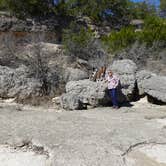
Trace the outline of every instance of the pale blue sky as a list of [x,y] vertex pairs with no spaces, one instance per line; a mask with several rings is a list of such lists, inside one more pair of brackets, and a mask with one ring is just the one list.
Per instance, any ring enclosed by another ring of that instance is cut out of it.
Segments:
[[[160,3],[160,0],[148,0],[149,2],[156,5],[157,7]],[[133,0],[131,1],[138,2],[145,1],[143,0]]]
[[[157,7],[159,5],[160,1],[161,0],[148,0],[149,2],[156,5]],[[144,0],[133,0],[131,1],[137,2],[146,1]],[[56,3],[60,0],[54,0],[55,4]]]

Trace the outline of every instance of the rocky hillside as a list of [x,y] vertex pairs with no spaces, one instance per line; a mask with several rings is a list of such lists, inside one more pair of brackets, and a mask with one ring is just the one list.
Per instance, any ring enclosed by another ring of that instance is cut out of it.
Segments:
[[[95,107],[101,105],[105,105],[109,102],[106,90],[106,86],[102,83],[98,83],[87,80],[88,79],[93,67],[98,67],[105,65],[113,70],[120,76],[121,82],[121,89],[119,92],[119,99],[121,103],[131,101],[137,100],[141,97],[147,95],[149,100],[156,103],[166,103],[165,90],[165,77],[157,77],[155,73],[159,73],[165,76],[165,51],[161,52],[161,59],[156,62],[148,56],[146,58],[147,50],[136,47],[129,51],[115,56],[115,59],[109,59],[110,55],[102,52],[104,51],[96,47],[94,48],[98,50],[90,50],[94,55],[90,58],[80,57],[73,55],[69,55],[64,52],[64,48],[62,44],[57,44],[61,36],[61,30],[60,30],[65,23],[59,21],[51,18],[48,20],[34,20],[32,19],[20,20],[14,17],[0,16],[0,67],[0,98],[14,98],[19,102],[36,104],[43,100],[62,95],[60,102],[62,107],[66,109],[79,109],[86,108],[89,106]],[[130,60],[121,60],[123,59],[132,59]],[[111,62],[115,60],[113,64]]]

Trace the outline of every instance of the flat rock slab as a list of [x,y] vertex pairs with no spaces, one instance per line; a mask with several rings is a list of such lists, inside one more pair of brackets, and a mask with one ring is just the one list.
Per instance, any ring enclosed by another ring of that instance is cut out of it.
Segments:
[[128,156],[126,162],[127,160],[128,164],[131,164],[132,162],[132,165],[137,166],[166,166],[166,145],[156,145],[152,144],[150,145],[146,145],[137,149],[137,150],[132,151]]
[[[58,112],[51,112],[44,108],[34,110],[30,106],[28,111],[19,111],[15,108],[0,106],[0,143],[1,145],[6,143],[6,141],[14,137],[26,138],[27,137],[32,139],[30,140],[35,140],[44,147],[49,148],[49,159],[52,165],[47,166],[109,166],[120,166],[126,166],[127,161],[129,163],[127,166],[138,166],[134,163],[139,159],[139,163],[143,161],[144,163],[144,155],[148,158],[153,159],[156,165],[151,166],[165,166],[162,160],[155,155],[151,155],[154,150],[150,151],[146,149],[148,144],[155,143],[162,146],[157,147],[156,153],[165,154],[166,134],[166,106],[160,106],[149,104],[144,100],[142,100],[136,103],[133,103],[129,106],[125,106],[116,111],[110,107],[104,107],[81,111],[74,111],[70,112],[66,111]],[[145,145],[137,146],[143,142],[147,142]],[[140,154],[139,155],[133,156],[135,152]],[[44,159],[41,159],[43,165]],[[39,162],[38,166],[40,166]]]
[[46,156],[42,155],[38,155],[33,152],[30,151],[26,152],[20,150],[16,150],[6,146],[0,146],[0,165],[3,166],[46,166],[47,162],[47,160]]

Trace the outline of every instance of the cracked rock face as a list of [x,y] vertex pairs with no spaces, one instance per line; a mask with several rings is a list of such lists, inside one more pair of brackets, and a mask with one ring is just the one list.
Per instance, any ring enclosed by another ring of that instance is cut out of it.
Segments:
[[23,65],[18,68],[14,69],[3,66],[0,66],[0,96],[6,98],[13,98],[17,97],[19,100],[23,100],[33,96],[38,96],[40,95],[40,91],[42,86],[40,82],[36,79],[32,78],[29,77],[28,69],[24,66]]
[[[66,88],[66,93],[61,96],[61,107],[67,110],[71,110],[87,108],[87,106],[94,107],[96,107],[102,105],[109,105],[111,102],[107,92],[107,85],[108,84],[103,81],[97,82],[93,82],[87,79],[83,80],[77,81],[71,81],[67,83]],[[111,67],[108,67],[112,70],[119,76],[120,80],[120,84],[118,91],[118,97],[119,103],[120,103],[133,100],[136,96],[135,90],[136,82],[136,72],[137,68],[135,63],[130,60],[123,60],[119,61],[115,61]]]
[[105,91],[107,86],[105,83],[101,82],[94,82],[87,79],[85,80],[75,81],[71,81],[67,83],[66,88],[66,93],[61,96],[61,105],[63,109],[69,110],[82,109],[87,107],[87,105],[89,105],[93,107],[99,106],[100,105],[100,101],[104,100],[106,98],[105,95]]
[[166,77],[162,76],[154,76],[146,80],[145,81],[143,85],[144,88],[146,93],[147,94],[151,97],[155,99],[153,100],[164,102],[162,103],[166,103]]
[[35,21],[31,19],[23,20],[18,19],[14,17],[10,17],[0,16],[0,31],[6,31],[21,32],[19,31],[28,32],[38,32],[51,31],[56,30],[59,26],[58,21],[55,19],[51,19],[43,20],[39,22]]
[[137,67],[135,63],[132,60],[126,59],[122,60],[113,61],[115,62],[109,67],[113,72],[119,76],[120,80],[121,87],[121,91],[122,91],[120,96],[119,97],[120,101],[123,102],[127,100],[128,101],[129,101],[133,100],[135,91],[136,81],[136,75]]
[[140,96],[145,95],[144,83],[145,81],[153,76],[157,75],[149,71],[145,70],[142,70],[136,73],[137,85],[139,90],[139,94]]

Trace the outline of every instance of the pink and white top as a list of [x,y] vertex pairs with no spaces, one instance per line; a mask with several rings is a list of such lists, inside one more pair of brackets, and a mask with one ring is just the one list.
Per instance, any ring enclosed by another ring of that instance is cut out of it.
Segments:
[[114,89],[118,86],[119,82],[119,78],[117,76],[113,75],[112,77],[108,76],[107,75],[106,79],[108,82],[108,89]]

